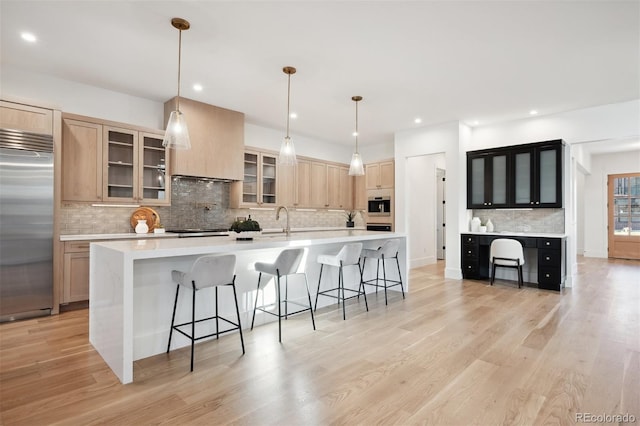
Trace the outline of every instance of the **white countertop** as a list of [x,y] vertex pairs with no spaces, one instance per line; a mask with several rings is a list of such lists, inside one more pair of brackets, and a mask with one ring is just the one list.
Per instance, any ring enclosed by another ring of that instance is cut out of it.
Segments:
[[[157,238],[177,238],[179,234],[168,232],[155,234],[157,233],[138,234],[131,232],[129,233],[93,234],[70,234],[60,235],[60,241],[77,241],[102,240],[140,239]],[[311,228],[292,228],[290,232],[308,232],[331,231],[340,231],[347,230],[347,228],[341,227],[313,227]],[[269,228],[262,231],[265,234],[283,233],[282,228]],[[356,227],[354,228],[348,228],[355,230],[364,230],[366,227]]]
[[324,231],[295,233],[289,236],[279,234],[256,237],[253,241],[237,241],[232,237],[219,237],[177,238],[164,239],[154,238],[145,239],[95,242],[90,245],[100,245],[100,246],[123,253],[133,259],[143,259],[202,254],[206,253],[227,252],[286,247],[301,247],[339,242],[377,240],[384,238],[396,238],[407,237],[401,233],[359,230],[341,230],[339,231]]
[[547,233],[525,232],[512,232],[508,231],[496,232],[474,232],[468,231],[466,232],[462,232],[462,234],[482,235],[501,236],[510,237],[508,236],[517,237],[529,237],[552,238],[560,238],[567,237],[567,233]]

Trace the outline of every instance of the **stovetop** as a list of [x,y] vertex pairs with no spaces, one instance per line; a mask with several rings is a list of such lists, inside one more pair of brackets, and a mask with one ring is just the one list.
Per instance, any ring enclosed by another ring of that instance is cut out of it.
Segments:
[[197,228],[186,228],[182,229],[168,229],[166,232],[177,233],[179,238],[191,237],[212,236],[229,236],[228,229],[224,228],[201,229]]

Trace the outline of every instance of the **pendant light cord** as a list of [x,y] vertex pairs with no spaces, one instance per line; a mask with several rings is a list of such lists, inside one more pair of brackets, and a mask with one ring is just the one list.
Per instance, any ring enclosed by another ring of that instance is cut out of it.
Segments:
[[356,147],[355,152],[358,153],[359,153],[358,148],[358,101],[355,102],[356,106],[356,119],[355,134],[356,132],[355,139],[356,144],[355,142]]
[[176,107],[176,111],[179,111],[180,88],[181,76],[181,39],[182,31],[180,28],[179,33],[179,44],[178,65],[178,85],[177,90]]
[[288,82],[287,103],[287,118],[286,133],[286,137],[289,138],[289,134],[290,114],[290,83],[291,75],[289,72],[288,77]]

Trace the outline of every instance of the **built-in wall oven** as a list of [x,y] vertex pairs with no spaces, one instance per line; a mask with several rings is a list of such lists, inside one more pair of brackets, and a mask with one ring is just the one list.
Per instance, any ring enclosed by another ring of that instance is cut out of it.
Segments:
[[391,196],[369,196],[368,199],[368,207],[367,211],[369,216],[391,216]]

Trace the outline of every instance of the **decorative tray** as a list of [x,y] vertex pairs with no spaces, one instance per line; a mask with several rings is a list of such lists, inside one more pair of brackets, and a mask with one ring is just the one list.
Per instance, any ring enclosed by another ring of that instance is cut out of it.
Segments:
[[160,224],[160,218],[158,213],[154,209],[147,207],[141,207],[136,209],[131,216],[130,223],[134,230],[137,224],[138,224],[138,220],[146,220],[146,223],[149,229],[148,231],[149,233],[154,232],[154,228]]

